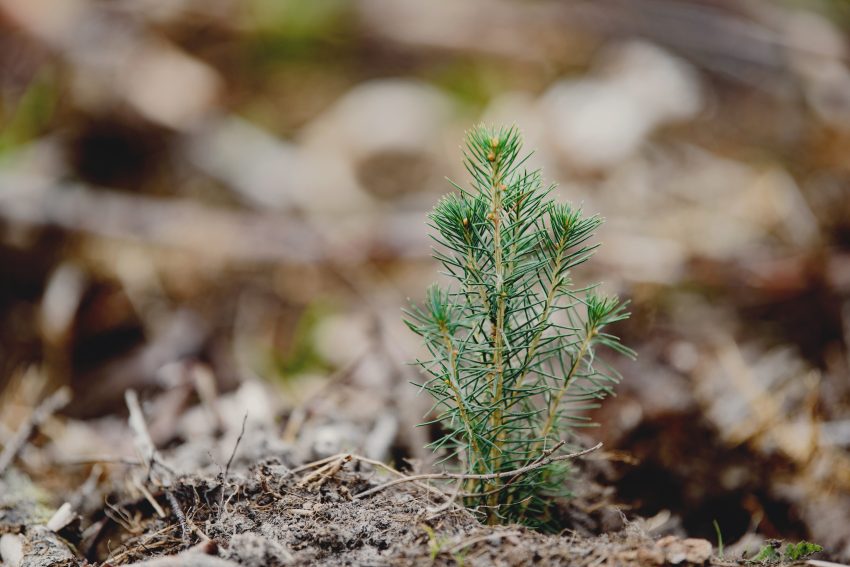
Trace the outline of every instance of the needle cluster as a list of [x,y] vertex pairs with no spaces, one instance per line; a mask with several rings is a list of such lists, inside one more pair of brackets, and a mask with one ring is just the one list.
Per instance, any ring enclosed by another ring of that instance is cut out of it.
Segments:
[[568,472],[566,461],[555,461],[513,478],[498,473],[521,469],[549,456],[551,449],[573,451],[572,429],[590,425],[586,411],[596,407],[619,380],[618,373],[596,356],[603,347],[631,357],[633,353],[605,328],[629,316],[617,299],[598,295],[593,287],[577,289],[570,280],[571,271],[589,259],[597,246],[589,241],[602,220],[597,216],[584,216],[581,210],[551,197],[554,186],[543,186],[540,171],[529,171],[522,167],[528,156],[521,156],[521,137],[515,128],[491,129],[480,125],[467,134],[465,162],[472,184],[442,198],[429,217],[436,241],[435,256],[453,283],[450,287],[430,286],[423,305],[406,310],[406,324],[422,338],[431,356],[418,362],[428,376],[422,387],[434,397],[433,414],[445,433],[431,445],[448,459],[460,463],[466,473],[483,478],[466,480],[462,493],[466,504],[484,511],[490,522],[519,521],[542,527],[555,523],[552,503],[556,497],[568,495],[565,483]]

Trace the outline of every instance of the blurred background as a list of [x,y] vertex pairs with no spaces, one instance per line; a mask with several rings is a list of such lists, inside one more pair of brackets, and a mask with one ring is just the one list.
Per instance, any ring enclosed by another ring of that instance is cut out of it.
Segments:
[[839,556],[850,557],[850,77],[847,43],[850,5],[840,1],[555,0],[311,0],[0,0],[0,442],[4,445],[38,399],[62,384],[74,391],[62,425],[42,432],[56,453],[93,454],[122,447],[111,423],[124,419],[124,389],[143,391],[155,441],[164,447],[191,441],[198,430],[197,410],[220,398],[213,421],[220,430],[237,429],[245,407],[252,422],[275,424],[282,440],[320,457],[344,449],[387,460],[427,459],[428,429],[416,428],[430,405],[411,385],[418,342],[401,324],[399,310],[437,278],[424,217],[452,180],[465,181],[460,150],[464,130],[477,122],[518,125],[545,179],[559,183],[558,195],[606,217],[596,259],[575,275],[632,301],[633,318],[615,330],[640,354],[636,362],[614,361],[625,377],[616,397],[594,415],[602,426],[587,435],[606,443],[608,462],[598,475],[624,509],[714,540],[716,520],[727,543],[746,537],[810,538]]

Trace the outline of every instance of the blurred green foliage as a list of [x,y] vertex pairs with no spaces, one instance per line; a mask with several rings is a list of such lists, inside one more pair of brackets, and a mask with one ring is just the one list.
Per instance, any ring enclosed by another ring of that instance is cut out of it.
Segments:
[[285,380],[291,377],[310,372],[326,372],[331,370],[331,366],[317,350],[315,337],[318,326],[331,312],[331,307],[321,302],[314,302],[309,304],[300,317],[293,333],[287,351],[274,351],[274,367],[278,376]]
[[772,565],[797,562],[823,550],[822,546],[804,540],[797,543],[791,543],[787,544],[782,552],[780,552],[781,540],[768,540],[768,542],[760,549],[758,553],[747,561],[749,563],[755,563],[767,565]]
[[246,45],[253,61],[258,64],[279,62],[283,59],[311,58],[322,54],[321,45],[337,43],[345,38],[347,28],[352,19],[348,13],[349,4],[341,0],[312,0],[308,2],[293,0],[253,0],[247,12],[250,27],[257,31],[248,40]]
[[49,67],[40,72],[10,109],[0,106],[0,156],[36,138],[46,132],[52,122],[58,102],[57,86],[55,79],[55,74]]
[[424,71],[424,79],[453,95],[456,101],[464,105],[471,112],[477,113],[483,110],[490,101],[500,92],[504,92],[509,84],[510,78],[503,66],[489,65],[480,61],[459,59],[441,64],[436,64]]

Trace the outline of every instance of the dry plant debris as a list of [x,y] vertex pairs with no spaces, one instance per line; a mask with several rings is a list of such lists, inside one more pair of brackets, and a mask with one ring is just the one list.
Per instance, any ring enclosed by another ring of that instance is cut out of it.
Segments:
[[[456,505],[437,509],[447,495],[412,482],[381,483],[368,459],[345,454],[295,467],[275,459],[236,469],[226,484],[220,475],[191,475],[172,478],[168,487],[151,486],[149,494],[132,497],[117,481],[104,506],[73,527],[63,526],[55,531],[39,524],[10,525],[9,484],[5,483],[0,529],[7,532],[0,550],[11,567],[41,565],[144,565],[149,566],[188,565],[230,566],[241,565],[455,565],[525,565],[530,563],[583,565],[626,565],[703,564],[710,558],[710,543],[669,537],[655,541],[634,525],[619,533],[590,538],[576,535],[543,535],[518,526],[485,527],[471,513]],[[189,538],[181,536],[182,526],[188,526]],[[156,509],[165,510],[163,518]]]
[[[8,567],[59,566],[201,566],[420,565],[517,566],[530,564],[591,566],[738,565],[743,563],[714,557],[710,542],[658,531],[658,523],[638,519],[629,523],[608,499],[610,492],[588,490],[594,485],[589,475],[582,479],[565,515],[576,529],[548,535],[518,525],[484,526],[481,514],[460,505],[452,488],[465,474],[402,472],[376,460],[348,452],[306,462],[296,445],[276,445],[284,427],[243,417],[222,436],[212,421],[206,433],[188,442],[159,450],[150,439],[148,420],[157,417],[133,390],[125,396],[130,418],[120,425],[140,458],[104,457],[97,465],[85,460],[37,463],[77,434],[95,437],[100,426],[116,429],[115,421],[70,424],[21,449],[15,464],[0,479],[0,555]],[[588,475],[599,446],[561,458],[573,459],[578,476]],[[598,513],[604,508],[623,518],[618,528],[606,528]],[[210,461],[207,448],[218,444],[221,464]],[[57,486],[51,494],[37,487],[46,483]],[[57,483],[57,466],[70,473]],[[222,406],[239,393],[220,396]]]

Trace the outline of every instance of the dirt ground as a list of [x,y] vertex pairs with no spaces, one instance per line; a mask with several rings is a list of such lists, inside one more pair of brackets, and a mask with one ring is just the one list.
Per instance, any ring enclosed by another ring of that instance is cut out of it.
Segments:
[[[272,430],[242,429],[224,467],[213,461],[213,445],[226,442],[209,437],[151,453],[147,461],[128,458],[65,460],[66,476],[49,473],[41,478],[11,468],[0,483],[0,552],[6,566],[19,567],[58,565],[232,566],[321,565],[329,566],[450,565],[485,566],[557,565],[596,566],[681,565],[742,565],[747,563],[720,558],[707,540],[685,538],[682,530],[655,519],[630,517],[612,502],[613,491],[594,482],[594,475],[607,463],[592,457],[575,463],[575,497],[569,501],[551,504],[567,526],[561,534],[543,534],[518,526],[485,526],[473,512],[454,502],[449,488],[407,480],[360,498],[365,491],[411,476],[366,458],[344,453],[305,463],[298,461],[297,448],[282,444]],[[50,446],[21,448],[30,464],[50,456]],[[130,427],[135,442],[145,448],[146,426],[140,430],[131,410]]]
[[[253,465],[235,470],[223,485],[221,475],[193,475],[174,478],[167,487],[151,486],[148,498],[117,490],[107,498],[107,505],[54,531],[36,523],[35,509],[28,518],[25,508],[35,504],[9,501],[9,495],[17,492],[8,481],[4,486],[2,529],[20,543],[24,559],[17,565],[75,565],[87,562],[96,565],[369,565],[498,565],[513,566],[533,564],[608,565],[660,565],[679,562],[679,555],[701,565],[709,558],[710,546],[705,540],[653,539],[635,523],[616,533],[592,537],[569,533],[548,536],[516,526],[484,526],[468,511],[456,505],[449,505],[426,490],[405,483],[360,500],[352,496],[379,483],[373,471],[365,471],[355,462],[338,471],[321,471],[321,467],[291,468],[274,457]],[[165,515],[158,515],[154,502]]]

